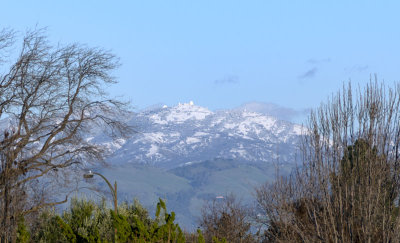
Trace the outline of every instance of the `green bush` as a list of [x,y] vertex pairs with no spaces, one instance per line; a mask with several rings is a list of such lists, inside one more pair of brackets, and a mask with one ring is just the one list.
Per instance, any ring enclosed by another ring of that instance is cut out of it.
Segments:
[[72,230],[69,224],[68,224],[58,215],[53,212],[55,211],[47,211],[40,214],[39,220],[35,234],[33,236],[33,241],[36,242],[76,242],[76,236]]
[[[31,240],[37,242],[114,242],[133,242],[172,242],[181,243],[185,242],[185,237],[179,225],[175,223],[175,212],[169,213],[166,208],[165,202],[160,199],[157,205],[156,216],[154,220],[150,218],[146,209],[141,206],[139,202],[135,201],[131,204],[125,203],[121,204],[118,208],[118,213],[106,206],[104,201],[99,204],[83,199],[73,199],[70,204],[70,208],[59,215],[52,211],[43,212],[40,216],[36,227],[36,231]],[[25,242],[29,241],[29,236],[25,236],[28,231],[22,223],[21,225],[21,242]],[[199,242],[205,242],[200,240],[201,232],[199,235]]]
[[23,217],[21,217],[18,223],[17,232],[17,242],[24,243],[28,243],[30,239],[30,233],[27,228],[25,224],[25,221]]

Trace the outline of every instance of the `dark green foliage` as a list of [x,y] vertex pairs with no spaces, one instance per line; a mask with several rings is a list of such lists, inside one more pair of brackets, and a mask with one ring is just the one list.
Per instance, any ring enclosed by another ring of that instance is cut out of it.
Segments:
[[[332,200],[342,202],[341,211],[343,218],[352,218],[352,221],[344,221],[344,226],[348,230],[348,234],[351,235],[351,240],[362,241],[365,233],[362,228],[367,221],[372,220],[372,224],[375,224],[375,228],[380,229],[391,226],[390,222],[384,222],[390,220],[385,218],[385,213],[390,211],[392,216],[398,216],[398,209],[395,205],[396,194],[395,185],[389,163],[384,155],[379,155],[377,149],[369,144],[365,139],[358,139],[354,144],[348,147],[340,163],[340,167],[337,173],[333,173],[331,177],[332,191]],[[374,213],[368,218],[364,212],[368,207],[370,199],[377,202],[373,208],[369,207]],[[377,242],[382,234],[382,230],[378,230],[370,233],[372,238]],[[381,226],[381,222],[386,224]]]
[[205,243],[205,240],[201,230],[199,229],[197,230],[198,236],[198,243]]
[[224,238],[221,239],[221,240],[214,236],[212,240],[213,240],[213,243],[227,243],[227,240]]
[[18,223],[17,232],[17,242],[24,243],[28,243],[30,239],[30,233],[27,228],[25,224],[25,221],[23,217],[21,217]]
[[100,238],[100,233],[98,229],[97,224],[99,223],[97,218],[94,213],[96,206],[94,202],[88,201],[83,200],[73,199],[71,203],[70,211],[64,212],[63,218],[66,222],[71,228],[73,232],[76,237],[78,242],[97,242]]
[[116,240],[119,242],[128,242],[131,240],[133,240],[132,233],[131,225],[129,223],[126,216],[120,214],[116,214],[113,210],[110,210],[111,216],[112,216],[113,224],[112,224],[114,229],[117,233],[116,236]]
[[76,242],[76,236],[73,231],[69,224],[66,223],[62,218],[57,215],[53,221],[55,221],[55,225],[60,228],[60,233],[62,237],[63,238],[64,238],[69,242]]
[[[156,218],[154,220],[149,217],[147,211],[136,201],[132,204],[123,203],[119,206],[117,215],[112,209],[106,208],[104,202],[101,204],[96,204],[91,201],[73,199],[71,203],[70,209],[66,211],[60,216],[52,212],[44,212],[41,216],[37,227],[37,231],[32,238],[36,242],[113,242],[114,236],[116,242],[174,242],[181,243],[185,242],[185,237],[179,225],[174,223],[175,219],[175,212],[168,213],[165,203],[161,198],[157,206]],[[21,233],[23,228],[21,225]]]
[[157,241],[161,240],[164,242],[185,242],[185,238],[183,233],[179,225],[174,223],[175,217],[175,212],[168,213],[164,200],[159,199],[157,206],[156,213],[156,218],[153,224],[150,229],[151,241]]
[[72,230],[69,224],[68,224],[58,215],[53,212],[44,212],[40,216],[36,231],[32,237],[34,242],[76,242],[76,236]]

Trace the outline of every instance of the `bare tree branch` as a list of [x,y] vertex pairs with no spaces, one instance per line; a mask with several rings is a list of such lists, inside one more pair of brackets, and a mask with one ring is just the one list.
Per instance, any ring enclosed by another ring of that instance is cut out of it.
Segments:
[[257,200],[265,215],[264,222],[268,228],[265,239],[271,242],[400,242],[400,220],[398,200],[400,193],[399,149],[400,119],[400,84],[391,88],[374,80],[364,88],[359,88],[355,94],[350,83],[318,109],[311,113],[308,124],[308,130],[304,137],[302,146],[303,164],[290,178],[280,178],[273,184],[263,186],[257,189]]
[[[45,30],[41,29],[27,32],[22,41],[22,45],[17,58],[5,74],[0,76],[0,119],[7,118],[12,125],[0,134],[0,233],[0,241],[9,240],[15,232],[15,225],[16,219],[19,215],[26,214],[57,203],[42,201],[27,208],[27,204],[14,202],[23,202],[33,196],[31,192],[25,189],[30,184],[39,180],[48,183],[55,182],[60,175],[64,176],[82,164],[102,162],[105,154],[106,148],[85,140],[85,135],[94,129],[102,129],[109,132],[112,139],[129,135],[133,130],[123,122],[130,114],[127,110],[128,104],[117,100],[111,99],[104,90],[105,86],[117,82],[111,74],[119,65],[118,59],[111,53],[99,48],[90,48],[79,44],[51,46],[48,41]],[[9,47],[15,43],[14,33],[3,29],[0,33],[0,51]]]

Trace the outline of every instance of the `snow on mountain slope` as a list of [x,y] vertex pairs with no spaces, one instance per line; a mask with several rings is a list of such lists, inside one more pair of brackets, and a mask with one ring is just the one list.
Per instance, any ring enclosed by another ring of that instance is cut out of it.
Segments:
[[[241,109],[218,111],[214,112],[190,102],[171,107],[162,106],[133,114],[129,122],[138,132],[129,139],[120,139],[112,140],[103,132],[99,129],[93,129],[84,134],[85,142],[98,144],[104,146],[108,151],[109,158],[107,160],[112,164],[147,164],[170,169],[179,166],[214,159],[231,159],[246,162],[270,162],[289,163],[294,162],[298,139],[302,132],[301,126],[260,113]],[[4,128],[10,125],[9,119],[2,119],[0,123],[0,127]]]
[[174,107],[162,107],[137,113],[130,122],[139,132],[130,139],[115,146],[115,151],[109,160],[113,163],[120,164],[131,163],[148,164],[166,168],[174,168],[185,164],[218,158],[257,162],[270,162],[289,163],[294,162],[298,139],[302,131],[301,126],[263,114],[244,110],[230,110],[213,112],[201,106],[197,106],[191,103],[181,104]]

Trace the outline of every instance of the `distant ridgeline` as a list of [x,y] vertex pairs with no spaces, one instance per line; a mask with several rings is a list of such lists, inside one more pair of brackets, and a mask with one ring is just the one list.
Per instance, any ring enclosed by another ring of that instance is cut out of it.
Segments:
[[174,107],[161,106],[135,114],[130,123],[139,131],[130,140],[121,142],[118,146],[109,144],[113,151],[113,155],[108,159],[114,164],[138,163],[147,164],[169,169],[187,164],[216,159],[231,159],[244,162],[263,162],[285,164],[294,162],[296,158],[297,143],[302,131],[302,126],[270,116],[246,110],[226,110],[213,112],[203,107],[194,105],[193,100],[188,103],[181,103]]

